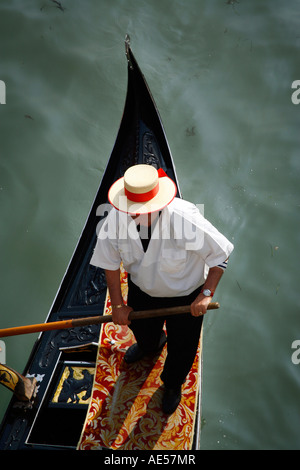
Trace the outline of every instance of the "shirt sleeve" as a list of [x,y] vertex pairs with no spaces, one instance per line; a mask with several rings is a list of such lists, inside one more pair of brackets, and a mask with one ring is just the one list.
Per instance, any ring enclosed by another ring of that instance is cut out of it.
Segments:
[[189,240],[186,244],[186,249],[196,251],[210,268],[217,266],[225,261],[232,252],[234,248],[233,244],[222,234],[206,219],[202,215],[195,206],[192,215],[191,213],[190,226],[188,223],[187,227],[190,231],[189,236]]
[[205,263],[211,268],[220,265],[229,257],[232,252],[234,248],[233,244],[222,234],[214,227],[210,223],[206,221],[206,228],[205,230],[203,247],[201,251],[201,255],[205,261]]
[[102,224],[98,234],[98,237],[93,254],[90,261],[90,264],[94,265],[94,266],[109,270],[115,270],[119,269],[121,263],[121,259],[117,243],[117,238],[116,227],[113,218],[110,214],[106,218]]

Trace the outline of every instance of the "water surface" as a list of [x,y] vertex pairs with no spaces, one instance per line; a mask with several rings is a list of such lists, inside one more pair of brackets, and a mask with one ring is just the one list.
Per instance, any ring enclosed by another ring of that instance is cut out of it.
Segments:
[[[201,443],[202,449],[299,449],[299,402],[300,366],[292,363],[292,341],[300,339],[298,269],[300,195],[299,190],[299,139],[300,107],[291,103],[292,81],[300,79],[299,46],[300,5],[298,0],[287,2],[273,1],[143,0],[113,0],[61,1],[62,9],[51,0],[11,0],[0,5],[0,26],[1,48],[0,79],[6,83],[6,105],[0,105],[0,235],[1,323],[2,327],[44,322],[79,237],[115,140],[125,101],[127,75],[123,41],[126,33],[130,34],[133,51],[146,77],[160,111],[174,159],[183,196],[191,202],[205,204],[205,214],[235,245],[229,268],[216,293],[221,309],[206,315],[204,335],[203,425]],[[6,339],[7,364],[21,372],[37,336],[29,335]],[[9,401],[10,393],[3,388],[0,392],[0,413],[2,417]]]

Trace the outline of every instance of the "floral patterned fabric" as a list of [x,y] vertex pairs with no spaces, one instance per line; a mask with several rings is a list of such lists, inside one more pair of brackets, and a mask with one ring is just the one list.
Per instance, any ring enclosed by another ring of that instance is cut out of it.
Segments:
[[[133,334],[129,328],[124,326],[117,326],[112,323],[107,323],[102,325],[99,344],[96,371],[92,396],[78,448],[80,450],[97,450],[103,447],[116,450],[189,450],[192,446],[200,382],[201,344],[199,344],[198,352],[191,370],[183,387],[181,403],[174,414],[167,416],[161,410],[163,387],[160,377],[167,351],[166,346],[156,357],[144,359],[128,366],[123,360],[127,348],[135,342]],[[127,299],[127,273],[122,270],[121,275],[123,298]],[[110,299],[107,295],[105,314],[111,314]]]

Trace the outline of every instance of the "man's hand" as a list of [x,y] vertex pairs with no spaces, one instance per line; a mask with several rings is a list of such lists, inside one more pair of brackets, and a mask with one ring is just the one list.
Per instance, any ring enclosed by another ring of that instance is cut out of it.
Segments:
[[[212,297],[208,297],[200,293],[191,305],[191,314],[197,317],[205,314],[208,306],[212,299]],[[205,289],[210,289],[212,293],[215,291],[220,280],[223,274],[223,270],[217,266],[209,269],[209,270],[205,284]]]
[[112,315],[113,323],[117,325],[128,325],[131,323],[129,319],[128,320],[129,313],[133,310],[131,307],[124,305],[123,307],[117,308],[112,308]]
[[203,295],[204,294],[199,294],[191,305],[191,314],[196,317],[206,314],[207,308],[212,299],[212,297],[208,297]]
[[123,305],[123,301],[121,285],[120,278],[120,269],[116,270],[105,270],[107,284],[111,300],[111,304],[116,306],[121,305],[123,307],[112,307],[112,319],[114,324],[119,325],[128,325],[131,323],[128,319],[129,313],[133,310],[130,306]]

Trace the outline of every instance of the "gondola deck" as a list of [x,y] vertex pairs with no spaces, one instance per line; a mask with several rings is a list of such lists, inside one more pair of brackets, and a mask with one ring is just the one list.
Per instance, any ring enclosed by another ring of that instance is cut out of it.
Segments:
[[[193,445],[194,427],[196,421],[197,403],[199,392],[199,369],[201,365],[201,344],[199,343],[198,353],[183,388],[182,400],[175,413],[169,416],[165,415],[161,410],[163,387],[160,377],[167,352],[167,345],[157,356],[144,358],[136,363],[128,365],[123,360],[126,350],[135,340],[130,328],[109,323],[102,326],[97,357],[97,363],[92,396],[86,420],[78,447],[81,450],[96,450],[101,448],[116,450],[191,450]],[[127,295],[127,277],[126,272],[122,271],[121,282],[124,300]],[[108,295],[104,314],[111,314],[110,299]]]

